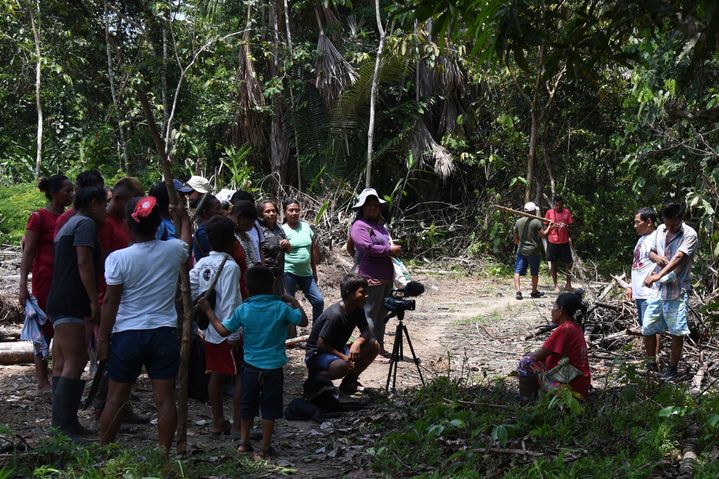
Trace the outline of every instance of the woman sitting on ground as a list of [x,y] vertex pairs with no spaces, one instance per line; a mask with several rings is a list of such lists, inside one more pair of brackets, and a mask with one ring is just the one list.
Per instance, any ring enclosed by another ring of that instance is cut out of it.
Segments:
[[554,374],[548,377],[545,373],[559,365],[562,358],[568,358],[568,364],[577,369],[570,376],[576,376],[568,382],[569,386],[582,397],[586,397],[591,386],[591,375],[588,362],[587,347],[582,328],[579,322],[586,313],[586,307],[583,303],[579,293],[565,293],[559,295],[553,306],[551,313],[552,322],[557,326],[539,350],[527,354],[520,360],[517,370],[520,376],[536,376],[543,393],[558,387],[564,382],[558,380]]

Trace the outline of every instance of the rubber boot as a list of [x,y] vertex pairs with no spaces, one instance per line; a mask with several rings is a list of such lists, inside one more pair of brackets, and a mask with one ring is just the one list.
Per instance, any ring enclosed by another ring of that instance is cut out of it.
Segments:
[[[72,391],[73,387],[72,379],[61,377],[53,377],[52,422],[52,427],[56,428],[58,432],[73,437],[75,434],[75,427],[72,414],[73,408],[72,404],[74,395]],[[75,415],[77,410],[75,406]]]
[[79,424],[77,417],[77,413],[82,395],[85,385],[85,381],[78,379],[63,377],[58,377],[53,395],[52,412],[52,426],[56,428],[59,432],[68,436],[75,442],[82,442],[78,437],[79,434],[89,434],[89,432]]

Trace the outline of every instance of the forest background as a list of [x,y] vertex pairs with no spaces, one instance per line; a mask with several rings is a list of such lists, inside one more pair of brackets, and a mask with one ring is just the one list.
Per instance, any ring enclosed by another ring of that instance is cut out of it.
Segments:
[[222,0],[114,1],[1,0],[0,19],[0,230],[3,242],[18,242],[28,213],[44,201],[33,184],[36,177],[62,172],[72,178],[83,169],[98,168],[112,181],[126,175],[138,176],[146,186],[160,178],[157,158],[139,102],[137,88],[149,92],[177,178],[201,174],[220,187],[240,187],[266,193],[297,190],[317,198],[316,221],[348,212],[353,193],[370,183],[391,202],[389,216],[410,254],[451,257],[490,255],[506,261],[513,253],[509,231],[515,219],[490,207],[494,202],[517,208],[530,199],[547,209],[553,194],[561,194],[576,217],[575,246],[581,256],[596,262],[601,272],[617,272],[628,265],[635,238],[631,223],[636,208],[675,199],[687,205],[689,222],[699,231],[702,245],[699,273],[711,290],[716,285],[719,238],[715,212],[719,206],[719,56],[719,8],[714,1],[533,0],[357,1]]

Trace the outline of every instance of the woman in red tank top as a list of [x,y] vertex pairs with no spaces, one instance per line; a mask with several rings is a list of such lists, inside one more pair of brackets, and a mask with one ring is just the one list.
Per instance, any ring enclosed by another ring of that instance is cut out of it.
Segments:
[[[43,208],[32,213],[28,220],[23,242],[22,257],[20,272],[19,297],[20,304],[23,309],[30,294],[27,287],[28,274],[32,271],[32,294],[37,300],[39,307],[45,310],[53,273],[54,244],[53,243],[56,221],[73,199],[74,185],[65,175],[54,175],[40,181],[38,187],[45,195],[49,203]],[[35,370],[38,382],[38,389],[42,392],[49,392],[51,388],[48,377],[47,360],[36,352],[35,359]],[[41,328],[48,344],[53,335],[53,329],[51,324],[48,320]]]

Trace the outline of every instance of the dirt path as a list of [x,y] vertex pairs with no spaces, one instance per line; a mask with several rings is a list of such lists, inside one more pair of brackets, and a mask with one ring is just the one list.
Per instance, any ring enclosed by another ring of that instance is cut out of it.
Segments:
[[[485,278],[419,275],[415,278],[425,284],[427,292],[417,299],[417,310],[408,312],[405,321],[417,354],[420,358],[425,379],[441,374],[479,374],[486,376],[506,375],[514,369],[517,360],[524,351],[537,346],[540,340],[525,342],[517,338],[548,318],[553,294],[539,300],[516,301],[508,280]],[[377,438],[365,432],[367,422],[383,420],[385,409],[372,406],[366,410],[322,423],[279,421],[275,435],[278,454],[273,463],[295,473],[292,477],[366,477],[367,472],[361,469],[367,461],[366,450],[376,442]],[[35,396],[33,372],[30,365],[0,366],[0,400],[4,406],[0,412],[0,424],[6,424],[34,445],[46,432],[50,423],[50,404],[49,399]],[[208,467],[234,453],[229,440],[210,438],[211,416],[208,406],[191,399],[188,439],[193,449],[207,453],[196,456],[208,461]],[[303,364],[304,350],[297,349],[288,351],[290,361],[286,373],[285,403],[300,395],[305,375]],[[129,445],[151,445],[155,443],[155,427],[150,426],[131,426],[117,441]],[[388,364],[374,363],[361,378],[364,385],[375,390],[374,395],[382,395],[388,371]],[[420,384],[415,366],[406,360],[399,365],[397,386],[400,391]],[[134,390],[139,399],[135,403],[139,412],[154,416],[148,380],[143,376]],[[396,319],[387,324],[386,347],[391,350]],[[324,288],[327,306],[337,299],[337,292]],[[83,423],[94,424],[91,411],[82,412]],[[230,410],[229,397],[225,404],[225,411]],[[405,354],[409,357],[409,348],[405,344]]]

